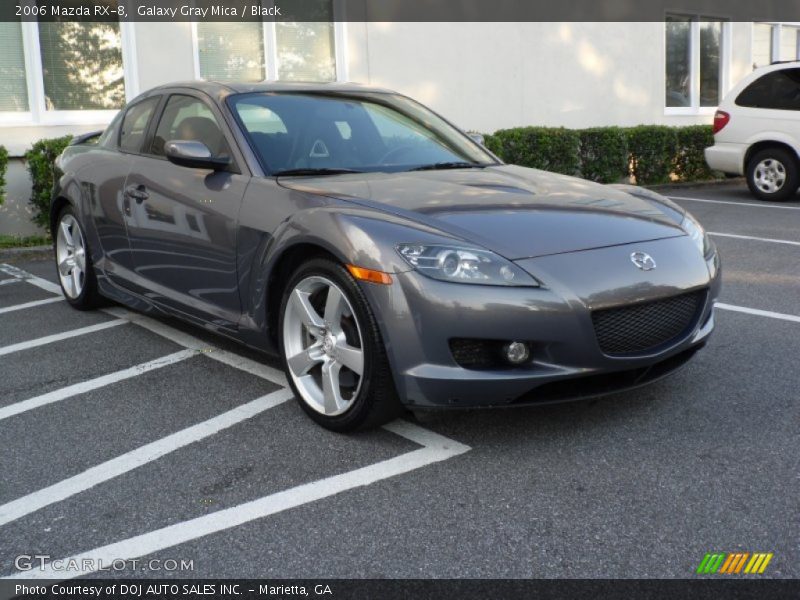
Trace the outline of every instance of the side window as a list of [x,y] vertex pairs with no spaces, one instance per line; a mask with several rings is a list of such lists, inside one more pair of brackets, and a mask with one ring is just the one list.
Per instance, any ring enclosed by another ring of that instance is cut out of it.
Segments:
[[124,151],[131,152],[139,152],[145,136],[148,124],[153,113],[160,99],[160,96],[150,98],[146,99],[128,108],[122,121],[122,126],[119,133],[119,148]]
[[156,155],[163,155],[166,142],[174,140],[199,141],[205,144],[214,156],[230,155],[230,151],[221,129],[211,109],[203,102],[195,97],[183,95],[172,95],[168,101],[161,116],[151,148],[151,152]]
[[780,69],[766,74],[754,81],[742,91],[736,99],[736,104],[745,107],[786,110],[800,110],[800,69]]

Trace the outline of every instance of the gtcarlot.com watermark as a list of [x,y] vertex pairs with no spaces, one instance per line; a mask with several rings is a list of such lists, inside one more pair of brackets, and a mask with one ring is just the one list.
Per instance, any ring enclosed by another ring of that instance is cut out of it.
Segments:
[[58,572],[77,572],[81,573],[103,571],[146,571],[161,572],[194,571],[194,561],[182,559],[150,559],[146,560],[134,559],[118,559],[108,560],[88,558],[51,559],[51,555],[39,554],[33,555],[20,555],[15,558],[14,565],[18,571],[48,570]]

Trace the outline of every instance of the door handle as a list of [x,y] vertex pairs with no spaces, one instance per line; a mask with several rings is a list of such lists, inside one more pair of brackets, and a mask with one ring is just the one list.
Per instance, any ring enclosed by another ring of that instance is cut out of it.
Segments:
[[141,203],[150,197],[147,191],[145,186],[140,184],[141,185],[133,185],[126,187],[124,192],[126,196],[134,199],[137,203]]

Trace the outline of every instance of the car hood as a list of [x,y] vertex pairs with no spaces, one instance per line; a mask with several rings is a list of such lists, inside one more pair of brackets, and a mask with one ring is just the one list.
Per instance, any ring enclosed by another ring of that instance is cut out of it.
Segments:
[[488,168],[388,173],[370,173],[317,177],[287,177],[278,179],[282,186],[299,191],[334,197],[405,217],[436,228],[450,235],[479,244],[513,260],[645,241],[685,235],[674,215],[660,208],[658,203],[617,189],[580,179],[512,165],[502,165]]

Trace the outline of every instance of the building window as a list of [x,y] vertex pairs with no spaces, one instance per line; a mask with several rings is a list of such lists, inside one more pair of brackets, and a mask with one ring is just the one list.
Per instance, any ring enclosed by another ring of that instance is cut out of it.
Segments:
[[4,83],[0,88],[0,112],[29,112],[29,105],[21,23],[17,22],[0,22],[0,47],[5,48],[0,54],[0,79]]
[[121,37],[119,23],[63,22],[44,22],[38,24],[45,107],[47,111],[68,110],[112,110],[121,108],[125,103],[125,91]]
[[333,23],[333,4],[331,0],[311,0],[317,21],[311,22],[296,22],[292,21],[261,23],[221,23],[199,22],[194,25],[196,52],[196,74],[200,79],[223,81],[261,81],[265,79],[295,81],[333,81],[344,78],[344,61],[335,39],[341,38],[343,23]]
[[0,23],[0,79],[0,125],[38,125],[107,124],[126,101],[137,94],[136,75],[125,68],[133,52],[131,23],[53,22],[15,22]]
[[726,74],[727,60],[726,43],[729,36],[728,23],[703,17],[674,15],[668,15],[665,24],[665,104],[667,111],[677,114],[688,114],[705,112],[718,105],[726,87]]
[[225,81],[260,81],[266,78],[265,65],[264,28],[261,23],[247,22],[242,23],[232,22],[201,22],[196,25],[196,34],[200,75],[203,79]]
[[276,23],[276,46],[278,79],[283,80],[308,81],[336,81],[336,66],[334,46],[334,27],[332,22],[287,23]]
[[800,59],[800,26],[778,23],[754,23],[753,28],[752,56],[753,68],[765,66],[777,61],[788,61]]

